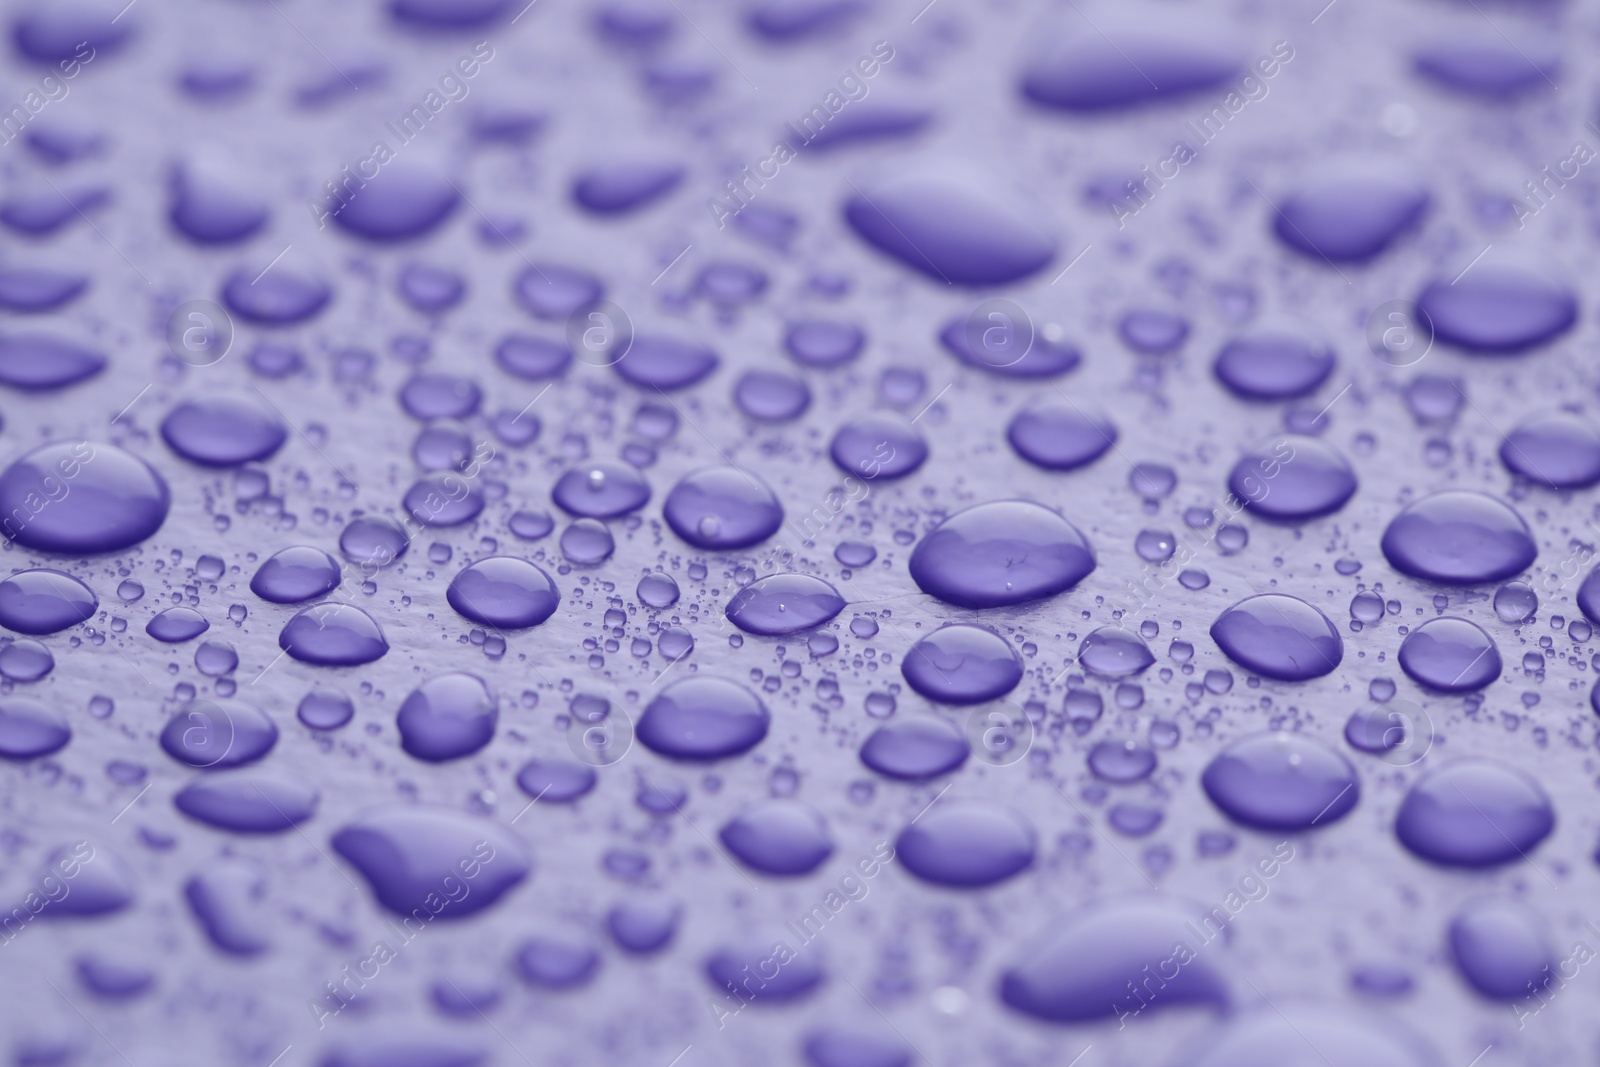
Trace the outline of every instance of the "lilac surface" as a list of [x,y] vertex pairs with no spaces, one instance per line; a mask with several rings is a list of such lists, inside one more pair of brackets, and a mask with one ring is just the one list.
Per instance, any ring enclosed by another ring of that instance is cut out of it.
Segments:
[[[316,1065],[978,1064],[1212,1067],[1588,1063],[1600,1035],[1577,945],[1600,949],[1594,894],[1595,589],[1594,237],[1592,7],[1574,3],[1061,4],[705,0],[19,3],[1,64],[0,525],[12,572],[62,571],[91,592],[41,610],[37,578],[14,582],[1,640],[0,939],[0,1063]],[[308,601],[251,592],[269,557],[300,545],[329,554],[339,584]],[[952,515],[994,501],[1031,501],[1063,521],[997,523],[970,541]],[[926,658],[912,649],[949,624],[985,640]],[[773,600],[796,590],[822,602],[793,633]],[[199,322],[228,327],[227,353],[182,342]],[[1212,633],[1229,607],[1267,594],[1262,614]]]

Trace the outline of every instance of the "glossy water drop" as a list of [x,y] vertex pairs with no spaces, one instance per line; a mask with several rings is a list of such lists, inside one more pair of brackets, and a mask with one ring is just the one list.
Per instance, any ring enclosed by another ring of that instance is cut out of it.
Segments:
[[866,480],[892,480],[907,476],[920,468],[928,457],[928,444],[918,429],[906,417],[890,412],[876,412],[850,420],[841,426],[832,439],[829,451],[835,465],[847,474]]
[[577,205],[596,215],[610,216],[633,212],[649,206],[671,193],[682,181],[687,171],[677,164],[658,160],[631,159],[614,161],[594,166],[579,174],[572,184],[572,198]]
[[[1002,971],[999,994],[1003,1004],[1027,1015],[1055,1023],[1081,1023],[1138,1013],[1147,1008],[1162,1011],[1200,1005],[1221,1009],[1230,1005],[1228,984],[1213,953],[1204,950],[1227,926],[1189,904],[1161,896],[1099,902],[1068,915],[1027,945],[1020,956]],[[1140,997],[1146,974],[1165,970],[1159,996]],[[1177,946],[1187,946],[1192,958],[1176,970],[1169,962]],[[1238,1067],[1256,1067],[1257,1060],[1237,1060]]]
[[802,378],[784,373],[757,370],[747,372],[736,381],[733,395],[735,403],[745,415],[760,422],[773,423],[786,422],[797,418],[807,410],[811,402],[811,391]]
[[337,667],[354,666],[376,661],[388,652],[389,645],[375,620],[360,608],[343,603],[323,603],[300,610],[284,627],[279,636],[279,646],[293,659],[316,665]]
[[1539,914],[1524,904],[1510,900],[1479,899],[1468,903],[1449,921],[1448,942],[1457,971],[1477,992],[1491,999],[1510,1000],[1534,996],[1550,984],[1559,981],[1553,972],[1559,964]]
[[1116,626],[1108,626],[1096,629],[1086,636],[1080,644],[1077,656],[1079,665],[1091,673],[1108,678],[1124,678],[1141,672],[1154,663],[1155,657],[1138,635]]
[[297,716],[304,725],[314,730],[332,730],[341,728],[349,723],[354,715],[354,706],[350,699],[342,693],[334,690],[314,689],[301,700],[297,708]]
[[1023,96],[1035,104],[1074,113],[1101,113],[1175,102],[1222,86],[1243,72],[1244,61],[1235,43],[1196,25],[1173,25],[1169,18],[1142,23],[1120,17],[1066,36],[1051,34],[1049,43],[1022,70],[1019,87]]
[[[737,996],[740,1001],[762,1007],[794,1002],[814,992],[826,976],[823,954],[819,951],[795,953],[791,950],[787,956],[776,956],[770,938],[756,937],[718,948],[706,959],[705,968],[710,985],[718,996]],[[764,971],[761,983],[750,982],[748,975]]]
[[323,278],[297,273],[281,262],[262,274],[260,268],[243,268],[229,275],[222,289],[222,299],[227,309],[248,323],[269,327],[290,326],[307,322],[323,311],[333,297],[332,287]]
[[1025,408],[1013,418],[1007,429],[1007,439],[1019,456],[1037,466],[1049,470],[1073,470],[1093,462],[1115,445],[1119,432],[1104,411],[1091,403],[1064,403],[1046,402]]
[[338,587],[342,579],[342,571],[338,562],[330,554],[311,546],[301,545],[287,548],[275,553],[262,563],[251,580],[250,589],[257,596],[272,603],[296,603],[322,596]]
[[539,803],[564,804],[578,800],[593,790],[598,779],[594,768],[576,761],[563,759],[534,759],[524,764],[517,774],[517,784],[520,789]]
[[659,571],[647,574],[639,581],[636,592],[640,602],[646,606],[659,610],[671,607],[678,602],[680,595],[678,584],[670,575]]
[[1436,340],[1474,352],[1491,353],[1515,353],[1547,342],[1568,331],[1577,319],[1577,298],[1571,288],[1519,267],[1480,263],[1453,280],[1441,276],[1430,282],[1416,298],[1416,310],[1431,322]]
[[702,761],[736,756],[756,746],[767,734],[771,715],[758,697],[740,684],[711,676],[698,676],[671,683],[647,705],[636,727],[637,740],[653,751],[675,759]]
[[613,906],[606,914],[606,926],[617,946],[626,952],[636,955],[646,955],[658,952],[669,946],[676,934],[683,912],[682,906],[675,901],[640,897],[628,899]]
[[329,205],[333,221],[348,234],[373,242],[390,243],[415,239],[434,230],[447,220],[461,202],[462,195],[456,183],[444,171],[403,158],[388,163],[352,197]]
[[806,366],[822,369],[837,367],[850,362],[858,357],[866,342],[865,332],[858,326],[850,323],[827,320],[803,320],[790,325],[785,336],[785,349],[795,361]]
[[318,808],[319,796],[316,790],[306,785],[248,771],[217,773],[192,781],[174,796],[174,805],[186,815],[210,826],[239,833],[266,834],[290,830],[312,818]]
[[478,752],[492,740],[499,717],[498,701],[479,677],[462,672],[451,672],[433,678],[411,692],[400,707],[396,719],[402,749],[414,758],[435,763],[461,758]]
[[[441,919],[459,919],[491,906],[528,876],[532,862],[523,842],[494,821],[443,808],[392,806],[370,812],[340,829],[331,839],[332,848],[366,879],[378,903],[397,915],[410,916],[415,912]],[[439,905],[440,887],[448,880],[470,879],[471,892]]]
[[557,481],[552,490],[552,498],[557,505],[573,515],[603,519],[620,517],[644,506],[652,496],[650,486],[638,470],[629,464],[601,462],[568,469]]
[[1538,414],[1524,420],[1504,436],[1499,452],[1501,461],[1511,471],[1544,486],[1560,489],[1585,488],[1600,482],[1600,431],[1588,420],[1566,411],[1551,411]]
[[1209,629],[1212,637],[1229,658],[1259,675],[1286,681],[1303,681],[1329,674],[1338,666],[1343,654],[1343,643],[1335,626],[1324,614],[1301,599],[1284,594],[1265,594],[1246,598],[1222,613]]
[[1410,788],[1401,804],[1395,823],[1395,833],[1402,845],[1421,858],[1446,867],[1484,868],[1522,860],[1553,830],[1556,816],[1548,796],[1535,780],[1518,769],[1491,760],[1472,758],[1459,760],[1426,773]]
[[1325,342],[1303,333],[1282,331],[1261,331],[1231,340],[1220,351],[1213,366],[1214,373],[1224,386],[1243,399],[1265,401],[1295,399],[1309,395],[1324,383],[1332,373],[1336,362],[1335,352]]
[[81,294],[89,285],[89,278],[85,275],[40,268],[0,267],[0,308],[21,313],[38,313],[52,310],[67,304]]
[[505,629],[520,629],[541,624],[553,615],[560,603],[560,593],[549,574],[531,562],[511,556],[494,556],[479,561],[462,570],[452,580],[447,591],[447,599],[451,607],[465,618],[486,626]]
[[1015,198],[969,178],[927,169],[907,170],[864,189],[853,188],[843,207],[844,217],[856,234],[874,248],[938,283],[971,286],[1001,285],[1041,271],[1055,256],[1058,244],[1039,221],[1019,208]]
[[1493,605],[1497,616],[1503,622],[1514,624],[1524,622],[1532,618],[1538,607],[1538,597],[1532,587],[1523,582],[1509,582],[1499,588],[1494,597]]
[[1234,466],[1227,480],[1230,491],[1254,513],[1277,521],[1300,522],[1330,514],[1342,508],[1357,490],[1357,478],[1346,457],[1321,439],[1292,435],[1266,439],[1247,451]]
[[1380,543],[1386,558],[1397,570],[1417,578],[1458,585],[1476,584],[1506,579],[1527,569],[1536,558],[1537,548],[1527,523],[1509,505],[1485,494],[1464,490],[1448,490],[1423,497],[1406,506],[1388,525]]
[[766,575],[742,589],[730,599],[725,612],[727,619],[746,632],[766,636],[787,635],[819,626],[836,617],[846,604],[834,587],[820,578],[800,573]]
[[723,826],[718,835],[728,852],[750,868],[765,874],[781,876],[797,876],[810,873],[831,855],[834,848],[825,819],[812,808],[794,800],[776,799],[759,803]]
[[669,391],[690,387],[705,379],[720,365],[720,357],[709,346],[675,337],[648,334],[635,337],[625,355],[612,365],[616,374],[626,382],[645,389]]
[[197,700],[182,706],[173,713],[160,735],[161,747],[173,758],[192,767],[219,770],[248,764],[263,758],[277,743],[278,729],[271,719],[254,706],[236,701]]
[[174,167],[169,179],[170,199],[169,218],[176,230],[189,239],[201,245],[221,245],[244,241],[260,231],[272,213],[269,203],[241,187],[240,183],[215,166],[191,163]]
[[930,715],[897,719],[878,727],[861,746],[859,756],[864,765],[890,778],[913,781],[931,778],[955,771],[966,761],[970,753],[970,745],[961,731],[948,721]]
[[455,271],[418,262],[410,262],[401,267],[397,280],[397,289],[402,299],[415,310],[425,314],[439,314],[457,305],[466,294],[466,280]]
[[341,552],[352,562],[383,568],[393,563],[405,554],[410,540],[404,529],[394,520],[379,516],[363,516],[351,520],[341,532],[339,544]]
[[176,644],[190,640],[209,630],[210,622],[192,608],[177,606],[156,614],[146,626],[147,634],[159,641]]
[[72,731],[65,719],[50,707],[33,699],[18,697],[10,697],[0,700],[0,758],[19,761],[33,759],[52,754],[64,748],[71,740]]
[[947,624],[919,639],[901,662],[902,673],[912,688],[928,699],[951,704],[973,704],[995,699],[1011,691],[1022,680],[1023,666],[1019,655],[1004,638],[989,628],[971,624]]
[[1058,514],[1037,504],[1017,499],[975,505],[952,515],[921,540],[911,554],[908,567],[912,578],[923,591],[948,603],[972,609],[1007,606],[1051,596],[1072,588],[1095,568],[1094,554],[1080,532]]
[[27,453],[0,473],[0,531],[11,540],[41,552],[78,556],[122,550],[145,540],[160,528],[170,508],[171,496],[165,480],[144,461],[113,445],[81,441],[51,443]]
[[1032,824],[1011,808],[985,801],[947,799],[933,805],[900,833],[895,842],[895,856],[912,875],[936,885],[959,888],[974,888],[992,885],[1021,873],[1033,863],[1038,838]]
[[777,531],[783,522],[783,510],[770,489],[753,473],[731,466],[701,468],[683,477],[670,491],[663,504],[663,516],[678,536],[695,547],[711,550],[745,548],[765,540]]
[[1088,767],[1095,776],[1103,780],[1120,784],[1143,780],[1155,770],[1157,763],[1156,755],[1149,747],[1138,742],[1129,740],[1120,742],[1106,741],[1099,742],[1091,749],[1087,759]]
[[1355,769],[1343,755],[1303,735],[1268,731],[1247,736],[1229,745],[1208,764],[1200,780],[1208,797],[1234,821],[1253,828],[1267,830],[1302,831],[1336,822],[1355,807],[1361,793]]
[[513,294],[524,309],[537,318],[549,321],[564,321],[574,314],[597,303],[604,295],[604,285],[599,277],[585,270],[556,264],[535,262],[518,276],[513,287]]
[[1125,313],[1118,323],[1118,335],[1127,346],[1137,352],[1149,355],[1164,355],[1177,350],[1189,336],[1190,326],[1186,319],[1174,313],[1155,309],[1136,308]]
[[44,635],[58,632],[92,618],[99,605],[95,594],[77,578],[57,570],[41,568],[16,573],[0,581],[0,625],[15,632],[33,635]]
[[571,523],[561,534],[559,542],[563,557],[572,563],[588,566],[598,565],[610,558],[615,549],[615,541],[608,527],[601,520],[585,518]]
[[475,519],[485,507],[485,500],[480,483],[452,473],[424,475],[406,491],[402,504],[408,514],[420,525],[441,528],[463,525]]
[[12,333],[0,337],[0,384],[25,392],[39,392],[62,388],[79,383],[97,375],[104,369],[107,359],[101,352],[51,334],[31,331]]
[[1405,673],[1420,684],[1441,692],[1466,692],[1483,688],[1499,678],[1502,668],[1501,656],[1494,642],[1480,627],[1465,619],[1445,617],[1430,619],[1414,629],[1403,639],[1397,658]]
[[1372,259],[1385,251],[1399,236],[1415,227],[1428,209],[1430,196],[1426,183],[1408,168],[1379,159],[1337,159],[1319,163],[1311,177],[1278,201],[1271,215],[1278,240],[1315,261],[1360,262]]

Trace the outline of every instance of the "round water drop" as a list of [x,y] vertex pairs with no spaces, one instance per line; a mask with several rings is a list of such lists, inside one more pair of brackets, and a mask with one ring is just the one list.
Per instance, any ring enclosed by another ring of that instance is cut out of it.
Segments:
[[[392,912],[408,918],[417,908],[442,919],[457,919],[489,907],[528,876],[532,863],[523,841],[493,821],[446,808],[394,805],[366,814],[338,831],[331,839],[332,847],[366,879],[378,903]],[[446,879],[459,880],[470,876],[471,892],[432,908]]]
[[1131,740],[1122,742],[1110,741],[1099,742],[1091,749],[1087,759],[1088,767],[1094,775],[1102,780],[1122,784],[1146,779],[1155,770],[1157,763],[1155,753],[1146,745]]
[[366,612],[352,605],[337,603],[323,603],[303,609],[286,624],[280,634],[279,646],[291,657],[302,662],[323,666],[355,666],[375,661],[387,653],[389,646],[377,624]]
[[1467,692],[1483,688],[1499,678],[1502,668],[1501,655],[1490,636],[1472,622],[1458,618],[1434,618],[1413,629],[1403,640],[1398,653],[1399,663],[1407,675],[1420,684],[1441,692]]
[[734,401],[745,415],[760,422],[773,423],[787,422],[798,417],[808,409],[812,399],[810,390],[803,379],[789,374],[767,371],[749,371],[740,377],[734,387]]
[[316,812],[320,798],[316,790],[303,784],[246,771],[220,773],[195,780],[174,795],[174,805],[187,816],[211,826],[235,832],[263,834],[287,831],[309,820]]
[[1435,1067],[1440,1061],[1435,1051],[1419,1038],[1388,1019],[1330,1003],[1270,1005],[1236,1018],[1178,1061],[1184,1067],[1240,1067],[1262,1065],[1287,1065],[1308,1060],[1318,1067]]
[[1553,972],[1559,965],[1540,916],[1526,905],[1512,900],[1481,899],[1468,903],[1451,920],[1448,932],[1449,949],[1458,972],[1480,995],[1497,1000],[1515,1000],[1533,996],[1559,980]]
[[803,320],[790,325],[785,336],[785,347],[790,356],[799,364],[820,369],[837,367],[855,360],[863,349],[867,337],[859,326],[850,323],[827,320]]
[[930,700],[959,705],[979,703],[997,698],[1011,691],[1021,680],[1023,669],[1020,657],[1007,641],[990,628],[971,624],[948,624],[921,638],[914,644],[901,663],[902,673],[912,688]]
[[966,761],[970,753],[970,745],[960,729],[945,720],[928,715],[895,720],[878,727],[861,746],[859,757],[867,767],[890,778],[913,781],[931,778],[955,771]]
[[272,603],[297,603],[323,595],[338,587],[342,579],[340,564],[330,554],[311,546],[299,545],[280,550],[264,561],[251,580],[250,589],[259,597]]
[[973,888],[989,886],[1019,874],[1033,863],[1038,838],[1031,824],[1011,808],[988,802],[947,799],[932,806],[898,835],[894,846],[897,859],[916,877],[937,885],[958,888]]
[[1262,830],[1301,831],[1334,823],[1354,808],[1361,793],[1354,767],[1343,755],[1303,735],[1280,732],[1266,732],[1247,736],[1229,745],[1207,765],[1200,782],[1213,803],[1237,823]]
[[297,716],[304,725],[314,730],[332,730],[341,728],[350,722],[354,714],[354,706],[350,699],[342,693],[334,690],[314,689],[301,700],[297,708]]
[[177,606],[159,613],[150,620],[146,627],[146,633],[157,640],[173,644],[185,642],[207,631],[211,625],[197,610],[183,606]]
[[107,359],[101,352],[51,334],[29,331],[0,336],[0,384],[25,392],[49,391],[73,385],[99,374],[105,367]]
[[1039,220],[1018,207],[1015,196],[965,178],[921,168],[908,170],[863,190],[854,188],[842,207],[845,219],[858,236],[884,254],[939,283],[972,286],[1002,285],[1035,274],[1054,258],[1058,245]]
[[1518,769],[1495,761],[1474,758],[1460,760],[1428,772],[1413,785],[1402,802],[1395,823],[1396,836],[1407,849],[1426,860],[1447,867],[1484,868],[1522,860],[1553,830],[1556,816],[1548,796],[1534,779]]
[[438,527],[458,526],[472,521],[482,512],[485,502],[482,490],[477,482],[453,473],[426,475],[409,487],[401,504],[415,521],[423,526]]
[[439,226],[454,212],[463,197],[456,183],[443,172],[429,166],[401,159],[387,164],[354,195],[332,212],[333,221],[347,233],[373,242],[386,243],[409,240],[425,235]]
[[1588,420],[1566,411],[1553,411],[1535,415],[1521,422],[1504,437],[1499,452],[1502,463],[1511,471],[1541,485],[1558,489],[1585,488],[1600,482],[1600,431]]
[[910,1046],[893,1035],[828,1026],[811,1032],[803,1039],[802,1050],[807,1067],[910,1067],[916,1054]]
[[668,494],[663,505],[664,518],[678,536],[695,547],[712,550],[745,548],[765,540],[777,531],[783,522],[783,509],[770,489],[755,475],[736,466],[704,467],[683,477]]
[[1382,706],[1373,706],[1353,713],[1347,721],[1344,730],[1344,737],[1350,745],[1360,751],[1372,754],[1379,754],[1391,751],[1412,739],[1407,715]]
[[1495,497],[1467,490],[1448,490],[1423,497],[1408,505],[1387,525],[1380,544],[1386,558],[1397,570],[1413,577],[1457,585],[1479,584],[1508,578],[1529,568],[1538,552],[1529,526],[1515,510]]
[[1118,335],[1128,347],[1139,353],[1150,355],[1163,355],[1174,351],[1182,345],[1189,335],[1190,325],[1182,316],[1161,310],[1136,308],[1125,313],[1118,323]]
[[837,616],[846,603],[834,587],[820,578],[800,573],[784,573],[765,576],[738,591],[730,600],[725,611],[727,619],[746,632],[766,636],[781,636],[817,627]]
[[512,293],[526,310],[537,318],[549,321],[564,321],[574,314],[599,302],[605,291],[601,279],[588,271],[550,263],[533,263],[516,278]]
[[297,273],[281,262],[263,274],[259,268],[244,268],[230,274],[222,290],[222,300],[229,310],[248,323],[268,327],[297,325],[313,318],[323,310],[332,299],[333,289],[324,279]]
[[1435,339],[1475,353],[1516,353],[1545,343],[1568,331],[1577,319],[1577,298],[1572,289],[1521,267],[1480,263],[1454,280],[1441,277],[1430,282],[1417,297],[1416,309],[1432,323]]
[[396,720],[403,750],[415,758],[436,763],[468,756],[484,748],[493,737],[499,716],[497,700],[481,679],[465,672],[451,672],[431,679],[410,693],[399,709]]
[[1143,24],[1124,19],[1104,22],[1104,32],[1078,32],[1065,37],[1052,36],[1051,43],[1024,66],[1019,87],[1023,96],[1037,105],[1077,113],[1101,113],[1173,102],[1222,86],[1246,69],[1236,44],[1198,26],[1170,24],[1171,12],[1160,20]]
[[671,576],[662,572],[652,572],[641,578],[636,589],[636,593],[641,603],[648,607],[659,610],[671,607],[678,602],[680,594],[678,584]]
[[771,715],[758,697],[740,684],[710,676],[697,676],[672,683],[648,703],[635,729],[638,740],[651,750],[672,758],[700,761],[720,759],[742,754],[766,737]]
[[[1493,603],[1496,614],[1501,621],[1514,624],[1524,622],[1532,618],[1538,607],[1538,597],[1533,588],[1524,582],[1509,582],[1499,588],[1496,592]],[[1580,587],[1580,609],[1584,608],[1581,596],[1583,587]]]
[[1292,434],[1264,440],[1246,452],[1229,473],[1228,488],[1252,513],[1282,522],[1305,521],[1333,513],[1343,507],[1357,489],[1357,478],[1347,459],[1337,449],[1321,440]]
[[546,937],[534,937],[525,940],[516,955],[517,970],[522,979],[531,986],[553,990],[577,988],[590,982],[600,966],[600,956],[591,946],[562,938]]
[[212,467],[229,467],[270,458],[280,449],[287,437],[287,429],[279,416],[254,402],[238,398],[213,397],[184,401],[173,409],[162,422],[161,433],[164,440],[178,455],[195,463]]
[[559,759],[534,759],[524,764],[517,774],[517,784],[522,791],[540,803],[565,804],[578,800],[592,791],[597,781],[597,774],[591,766],[573,760]]
[[549,574],[531,562],[511,556],[495,556],[478,561],[459,572],[447,588],[447,599],[453,609],[466,618],[485,626],[504,629],[520,629],[541,624],[553,614],[559,605],[560,593]]
[[584,518],[571,523],[561,534],[559,542],[563,557],[573,563],[587,566],[600,564],[610,558],[615,549],[615,541],[608,527],[601,520]]
[[473,380],[461,376],[434,372],[416,374],[404,384],[399,393],[399,400],[405,411],[413,417],[422,420],[467,418],[477,412],[481,402],[481,390]]
[[1552,45],[1532,39],[1523,33],[1518,42],[1499,33],[1468,31],[1451,33],[1430,34],[1425,43],[1412,51],[1412,64],[1417,74],[1443,88],[1467,96],[1489,101],[1510,101],[1533,92],[1551,91],[1561,73],[1559,53]]
[[402,299],[415,310],[427,314],[439,314],[450,309],[460,302],[466,293],[466,281],[461,275],[455,271],[412,261],[402,267],[397,278],[397,289]]
[[950,516],[919,542],[909,558],[910,576],[923,591],[947,603],[972,608],[1009,606],[1058,594],[1076,585],[1095,568],[1095,560],[1090,546],[1079,531],[1054,511],[1027,501],[1007,500],[975,505]]
[[858,417],[843,424],[835,434],[830,445],[830,455],[836,465],[847,474],[867,480],[892,480],[912,474],[923,465],[928,455],[928,445],[920,432],[906,417],[890,412],[878,412]]
[[52,310],[66,304],[82,293],[88,285],[90,279],[85,275],[40,268],[0,267],[0,308],[21,313],[37,313]]
[[1037,331],[1022,309],[1001,301],[1002,309],[987,304],[949,320],[940,332],[939,339],[944,348],[967,365],[1003,378],[1024,379],[1053,378],[1070,372],[1082,362],[1082,354],[1074,344],[1048,336],[1049,326]]
[[761,802],[723,826],[718,836],[729,852],[747,866],[762,873],[780,876],[797,876],[810,873],[831,855],[834,848],[825,819],[812,808],[795,800],[780,799]]
[[55,665],[54,657],[46,646],[32,639],[18,639],[0,647],[0,675],[9,681],[27,683],[37,681],[50,673]]
[[244,241],[258,232],[266,223],[272,212],[268,203],[240,187],[239,183],[214,166],[189,164],[174,167],[170,176],[170,197],[169,219],[177,231],[195,243],[203,245],[221,245]]
[[410,540],[403,527],[391,519],[379,516],[362,516],[351,520],[341,532],[339,544],[342,554],[353,562],[379,567],[389,566],[405,554]]
[[1060,471],[1073,470],[1093,462],[1113,446],[1119,433],[1107,414],[1091,403],[1062,403],[1046,402],[1023,409],[1011,421],[1007,430],[1008,441],[1020,457],[1041,468]]
[[1323,341],[1299,332],[1261,331],[1229,341],[1218,354],[1213,369],[1220,382],[1238,396],[1247,400],[1287,400],[1307,396],[1323,384],[1332,373],[1336,360],[1334,350]]
[[1144,529],[1135,537],[1135,552],[1142,560],[1152,563],[1161,563],[1171,558],[1176,552],[1176,537],[1168,531]]
[[601,462],[568,469],[557,481],[552,490],[552,500],[572,515],[603,519],[620,517],[644,506],[651,497],[651,488],[638,469],[628,464]]
[[1247,597],[1223,612],[1212,625],[1210,634],[1227,657],[1259,675],[1285,681],[1304,681],[1331,673],[1342,659],[1343,645],[1337,629],[1323,613],[1297,597],[1274,593]]
[[65,747],[71,739],[72,732],[64,718],[48,706],[38,701],[20,697],[9,697],[0,702],[0,758],[18,761],[37,758],[55,753]]
[[388,8],[392,18],[399,23],[426,30],[450,30],[483,27],[511,11],[511,0],[389,0]]
[[846,567],[856,568],[868,566],[878,557],[875,547],[868,543],[856,541],[842,541],[835,547],[834,556],[837,561]]
[[22,634],[44,635],[58,632],[92,618],[99,605],[95,594],[77,578],[57,570],[41,568],[16,573],[0,581],[0,626]]
[[12,38],[20,54],[36,62],[53,66],[84,59],[86,46],[89,59],[112,55],[121,49],[134,33],[136,16],[124,21],[115,4],[105,0],[53,0],[48,4],[40,3],[17,15],[12,24]]
[[278,738],[278,728],[263,712],[251,705],[235,701],[195,700],[181,707],[170,717],[160,736],[161,747],[173,758],[192,767],[207,769],[224,769],[252,763],[264,757],[274,746]]
[[[1027,1015],[1055,1023],[1084,1023],[1150,1009],[1159,1011],[1200,1005],[1226,1009],[1230,1000],[1227,983],[1205,941],[1213,938],[1217,920],[1188,905],[1162,895],[1100,902],[1070,914],[1029,942],[1021,955],[1002,972],[999,994],[1004,1004]],[[1159,996],[1141,997],[1143,975],[1165,970]],[[1175,946],[1187,946],[1192,954],[1181,968],[1172,967]],[[1258,1061],[1243,1059],[1230,1062],[1240,1067],[1257,1067]]]
[[823,954],[819,951],[791,953],[779,965],[769,938],[752,938],[716,949],[706,960],[705,969],[711,986],[717,995],[728,995],[731,990],[746,990],[742,983],[748,974],[763,971],[776,974],[750,989],[740,997],[746,1003],[762,1006],[781,1004],[796,1001],[814,992],[825,978]]
[[1141,672],[1154,663],[1154,655],[1137,634],[1114,626],[1095,629],[1083,639],[1078,650],[1078,663],[1087,671],[1105,678],[1124,678]]
[[617,375],[627,382],[641,388],[668,391],[682,389],[699,383],[717,369],[720,361],[715,351],[706,345],[674,337],[647,334],[635,337],[624,355],[612,365]]
[[[163,524],[170,506],[170,490],[160,475],[144,461],[115,446],[81,441],[47,444],[28,453],[0,472],[0,532],[15,542],[41,552],[79,556],[122,550],[149,538]],[[71,491],[62,494],[63,484]]]
[[640,897],[619,902],[606,913],[606,926],[617,946],[627,952],[637,955],[644,955],[660,951],[668,946],[675,936],[683,911],[682,906],[673,901]]
[[577,205],[594,214],[604,216],[618,215],[642,209],[668,195],[682,182],[686,172],[680,165],[658,160],[633,159],[613,161],[591,167],[579,174],[573,182],[572,197]]
[[1287,246],[1316,261],[1359,262],[1370,260],[1384,252],[1397,238],[1415,227],[1429,208],[1430,196],[1426,183],[1408,168],[1385,160],[1345,159],[1320,162],[1311,176],[1278,202],[1272,214],[1275,235]]

